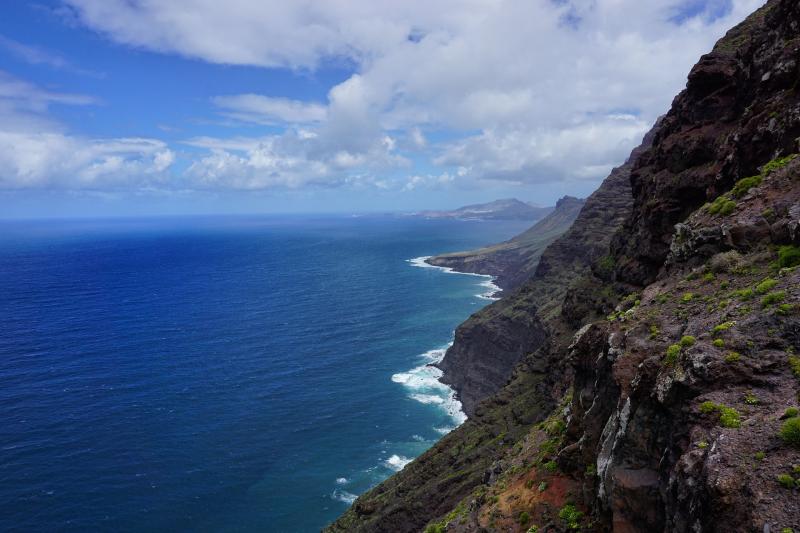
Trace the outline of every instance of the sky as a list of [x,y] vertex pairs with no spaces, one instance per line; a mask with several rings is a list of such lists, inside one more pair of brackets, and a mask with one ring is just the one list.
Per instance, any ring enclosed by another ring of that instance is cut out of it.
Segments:
[[215,0],[19,0],[0,3],[0,218],[331,212],[377,212],[451,208],[510,196],[548,206],[565,194],[584,197],[591,193],[614,166],[620,165],[685,84],[689,69],[727,30],[763,4],[762,0]]

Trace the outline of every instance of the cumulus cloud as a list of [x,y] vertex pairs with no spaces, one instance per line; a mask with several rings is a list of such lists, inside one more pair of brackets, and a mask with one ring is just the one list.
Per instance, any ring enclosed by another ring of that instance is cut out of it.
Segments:
[[69,134],[46,113],[51,105],[89,105],[96,102],[93,98],[83,95],[54,93],[0,71],[0,189],[44,188],[87,189],[139,188],[162,182],[167,179],[166,172],[174,161],[175,156],[165,143],[158,140],[137,138],[95,139]]
[[[684,84],[689,68],[726,30],[762,4],[765,0],[498,0],[490,3],[477,0],[422,0],[318,2],[167,0],[65,0],[79,21],[121,44],[223,64],[310,69],[330,61],[352,66],[353,75],[330,90],[327,103],[310,103],[253,94],[221,96],[213,101],[223,113],[239,120],[260,124],[288,123],[287,133],[236,152],[217,138],[217,147],[191,168],[193,176],[204,183],[231,183],[241,187],[297,186],[302,183],[342,183],[360,171],[407,163],[398,151],[423,149],[434,155],[432,161],[459,181],[500,180],[521,183],[602,178],[609,168],[620,163]],[[407,183],[414,188],[436,180],[413,179]],[[432,142],[421,131],[448,139],[457,140]],[[298,124],[308,128],[306,139],[297,134]]]

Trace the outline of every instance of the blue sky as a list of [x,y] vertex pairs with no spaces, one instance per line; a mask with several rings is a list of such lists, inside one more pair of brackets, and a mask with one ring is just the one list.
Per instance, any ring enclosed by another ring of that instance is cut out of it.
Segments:
[[762,4],[763,0],[484,0],[311,2],[170,0],[55,0],[2,3],[0,16],[0,217],[147,215],[157,214],[400,211],[447,207],[511,196],[548,205],[564,194],[587,196],[614,165],[619,165],[684,84],[689,68],[727,29]]

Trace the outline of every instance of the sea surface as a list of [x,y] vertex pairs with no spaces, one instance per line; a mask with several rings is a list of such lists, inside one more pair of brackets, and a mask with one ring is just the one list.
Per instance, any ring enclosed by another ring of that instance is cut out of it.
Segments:
[[83,221],[0,222],[0,531],[177,531],[296,532],[317,531],[345,510],[354,497],[401,468],[464,419],[458,405],[427,364],[441,357],[459,323],[488,302],[489,279],[421,267],[417,257],[481,246],[509,238],[529,225],[521,222],[428,221],[409,217],[258,217]]

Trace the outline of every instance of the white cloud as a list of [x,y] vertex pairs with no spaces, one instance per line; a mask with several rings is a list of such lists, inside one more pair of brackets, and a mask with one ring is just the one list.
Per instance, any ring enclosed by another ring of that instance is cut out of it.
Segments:
[[[704,9],[690,11],[697,2],[684,0],[489,0],[386,0],[308,1],[192,0],[66,0],[82,23],[122,44],[199,59],[214,63],[309,69],[329,60],[353,65],[354,75],[330,90],[327,105],[250,94],[219,97],[214,101],[231,117],[259,124],[290,123],[287,138],[266,143],[269,157],[256,164],[260,148],[248,147],[248,156],[223,157],[218,150],[193,168],[196,173],[207,166],[220,184],[226,167],[246,186],[302,183],[299,173],[309,171],[307,182],[345,183],[348,172],[404,163],[396,149],[426,150],[458,180],[498,180],[538,183],[563,179],[600,179],[611,166],[618,165],[685,83],[689,69],[729,27],[763,4],[765,0],[732,0],[728,12],[723,1],[710,0]],[[432,143],[420,133],[424,130],[460,140]],[[308,139],[301,139],[296,125],[304,123]]]
[[54,93],[0,71],[0,189],[42,188],[87,189],[139,188],[162,182],[167,179],[165,173],[174,161],[174,155],[167,145],[159,140],[135,138],[105,139],[93,139],[69,134],[47,115],[50,105],[88,105],[96,102],[93,98],[82,95]]
[[282,98],[271,97],[255,94],[241,94],[228,96],[219,96],[212,99],[213,103],[222,109],[222,113],[227,117],[246,122],[268,125],[279,123],[291,123],[296,124],[320,122],[326,118],[326,107],[320,104]]

